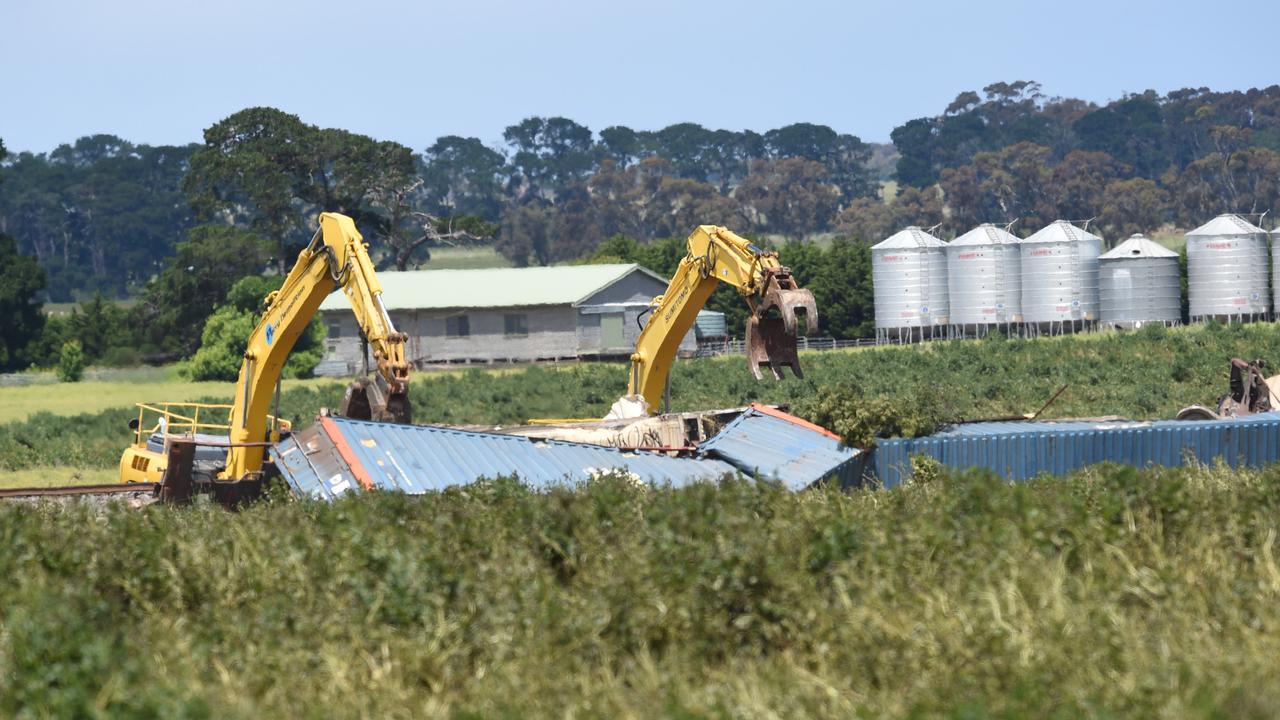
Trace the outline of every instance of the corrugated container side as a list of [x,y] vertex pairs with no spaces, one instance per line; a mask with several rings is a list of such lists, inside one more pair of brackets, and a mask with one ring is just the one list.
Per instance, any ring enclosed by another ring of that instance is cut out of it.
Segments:
[[534,487],[585,481],[598,474],[614,470],[628,471],[645,481],[681,485],[738,473],[730,463],[708,458],[675,458],[655,453],[621,451],[600,446],[458,430],[444,427],[397,425],[338,418],[321,418],[316,425],[278,444],[271,453],[289,483],[299,494],[326,499],[348,492],[366,489],[397,490],[412,494],[436,491],[486,478],[516,475]]
[[825,480],[837,482],[844,488],[858,485],[864,464],[863,452],[843,446],[838,436],[789,414],[767,407],[755,405],[721,429],[717,434],[699,447],[700,454],[728,462],[747,475],[777,480],[793,490],[800,490]]
[[1280,413],[1267,413],[1237,419],[1202,421],[1162,421],[1150,423],[1099,424],[1091,429],[1084,423],[1070,423],[1060,429],[1047,422],[1045,428],[1034,428],[1035,423],[985,424],[987,431],[956,432],[915,439],[889,439],[880,441],[874,452],[875,475],[885,487],[894,487],[910,477],[910,456],[925,454],[954,469],[983,468],[1011,480],[1025,480],[1043,473],[1065,474],[1090,465],[1107,462],[1138,466],[1180,466],[1190,457],[1206,465],[1221,460],[1231,466],[1260,467],[1280,460]]

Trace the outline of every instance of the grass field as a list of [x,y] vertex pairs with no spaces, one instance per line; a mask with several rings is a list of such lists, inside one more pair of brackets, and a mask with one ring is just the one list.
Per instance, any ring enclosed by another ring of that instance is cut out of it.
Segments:
[[[68,315],[74,309],[80,307],[81,303],[77,302],[63,302],[59,303],[43,303],[42,308],[43,312],[48,315]],[[120,308],[127,309],[132,307],[137,303],[136,299],[130,298],[128,299],[121,299],[110,300],[106,301]],[[86,301],[93,300],[90,296]]]
[[[1155,233],[1149,236],[1152,240],[1173,251],[1181,251],[1186,245],[1186,238],[1184,233],[1178,232],[1165,232],[1161,233]],[[1116,245],[1128,238],[1117,238],[1112,240],[1112,246]]]
[[786,492],[774,486],[735,481],[673,489],[608,478],[579,488],[534,492],[506,480],[425,496],[371,495],[333,503],[269,502],[233,514],[205,505],[137,511],[84,504],[0,507],[0,716],[10,717],[873,718],[1268,718],[1280,703],[1280,570],[1276,558],[1280,471],[1098,469],[1010,486],[985,475],[932,475],[928,481],[887,492]]
[[[58,415],[93,413],[110,408],[127,408],[138,402],[168,401],[183,402],[206,398],[226,398],[221,402],[229,402],[234,390],[234,384],[223,382],[194,382],[182,380],[174,368],[137,368],[105,371],[99,375],[91,370],[80,383],[58,383],[51,373],[46,373],[41,382],[11,387],[0,387],[0,424],[24,420],[37,412],[48,412]],[[302,380],[284,380],[284,388],[316,386],[335,383],[333,379],[318,378]]]
[[425,270],[454,269],[476,269],[500,267],[512,267],[510,262],[500,254],[490,245],[473,247],[444,247],[432,249],[430,260],[422,265],[420,269]]
[[0,488],[57,487],[114,483],[119,481],[119,474],[117,468],[103,467],[82,468],[50,465],[0,472]]

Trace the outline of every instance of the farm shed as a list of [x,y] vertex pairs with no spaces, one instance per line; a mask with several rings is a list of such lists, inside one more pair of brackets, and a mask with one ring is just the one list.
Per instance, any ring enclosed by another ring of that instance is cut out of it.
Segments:
[[1108,462],[1136,466],[1180,466],[1189,460],[1212,465],[1218,459],[1232,467],[1258,467],[1280,461],[1280,411],[1219,420],[1103,421],[982,422],[957,425],[931,436],[912,439],[899,438],[879,440],[873,456],[876,475],[884,487],[894,487],[911,477],[911,455],[926,455],[954,469],[985,468],[1008,480],[1025,480],[1043,473],[1063,475],[1090,465]]
[[[640,329],[637,321],[653,297],[666,291],[667,280],[634,263],[553,267],[386,272],[379,276],[384,289],[383,300],[396,328],[407,335],[406,356],[414,364],[525,361],[593,357],[626,357],[631,353]],[[315,372],[320,375],[350,376],[362,368],[361,344],[355,319],[343,294],[335,292],[324,301],[319,310],[327,331],[324,357]],[[693,331],[681,342],[681,354],[691,354],[697,349]]]

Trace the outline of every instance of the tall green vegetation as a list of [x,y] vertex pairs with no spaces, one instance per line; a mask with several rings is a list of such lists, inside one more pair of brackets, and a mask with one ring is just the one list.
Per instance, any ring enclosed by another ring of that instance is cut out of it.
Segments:
[[[1223,211],[1259,213],[1280,203],[1280,86],[1232,93],[1200,89],[1132,94],[1104,104],[1045,96],[1037,82],[1016,80],[961,93],[937,116],[910,120],[893,132],[898,187],[882,198],[871,166],[887,152],[825,126],[801,122],[764,132],[716,130],[685,122],[652,131],[613,125],[597,132],[566,117],[529,117],[506,128],[498,147],[470,137],[444,136],[417,155],[409,147],[336,128],[322,128],[270,107],[246,108],[210,125],[199,146],[147,147],[107,135],[88,136],[46,154],[21,153],[3,160],[4,190],[0,194],[0,231],[14,235],[19,253],[35,257],[51,280],[37,295],[44,300],[145,297],[116,346],[130,357],[189,357],[200,344],[200,327],[236,278],[260,272],[258,253],[245,252],[246,267],[226,266],[219,286],[193,294],[174,269],[206,267],[181,255],[210,230],[192,227],[198,220],[262,237],[268,248],[264,262],[283,272],[311,231],[316,212],[333,209],[354,216],[381,267],[411,268],[429,260],[432,247],[489,241],[513,265],[538,265],[601,257],[635,257],[655,268],[680,256],[669,252],[697,223],[721,224],[764,240],[786,238],[792,266],[820,296],[825,333],[840,338],[866,336],[872,325],[865,247],[906,225],[938,226],[944,238],[983,222],[1016,222],[1015,232],[1027,235],[1054,218],[1096,218],[1090,227],[1112,240],[1137,232],[1191,226]],[[41,342],[33,329],[4,342],[3,367],[52,362],[62,327]],[[745,313],[730,290],[720,289],[710,303],[738,326]],[[821,252],[806,248],[803,241],[834,236],[841,243]],[[102,356],[86,338],[83,343],[90,362]],[[609,238],[635,238],[629,249]]]
[[63,382],[78,382],[82,379],[85,366],[85,358],[81,344],[76,340],[67,340],[62,345],[59,351],[57,370],[58,378]]
[[[1044,411],[1043,418],[1117,416],[1139,419],[1168,419],[1189,404],[1213,405],[1226,390],[1228,360],[1233,357],[1263,358],[1275,365],[1280,357],[1280,336],[1271,324],[1145,329],[1137,333],[1111,333],[1051,339],[936,342],[918,346],[873,348],[850,352],[803,353],[804,380],[755,381],[741,356],[676,362],[672,375],[672,411],[742,406],[752,402],[787,404],[799,414],[844,434],[853,445],[867,445],[878,435],[923,433],[942,422],[1019,415],[1037,410],[1065,384],[1066,390]],[[410,386],[415,421],[424,423],[513,425],[544,417],[602,417],[626,388],[626,369],[622,364],[592,363],[559,368],[535,367],[500,374],[481,371],[417,375]],[[124,424],[135,412],[124,408],[74,419],[39,415],[27,422],[0,425],[0,470],[49,465],[112,467],[130,436]],[[309,425],[321,407],[337,408],[343,387],[336,381],[331,387],[290,389],[283,394],[282,414],[300,428]],[[225,394],[210,401],[229,403],[234,386],[228,382]],[[163,400],[142,395],[137,400]]]
[[341,212],[354,218],[356,224],[394,249],[406,241],[410,194],[415,182],[415,169],[411,149],[391,141],[380,142],[363,135],[305,124],[296,116],[271,108],[261,107],[239,111],[204,130],[204,144],[192,157],[190,169],[181,185],[200,217],[207,220],[227,213],[238,214],[251,229],[274,243],[277,261],[282,272],[288,268],[300,244],[314,231],[308,217],[319,211]]
[[791,493],[769,484],[733,480],[674,489],[609,477],[578,487],[533,491],[512,480],[488,481],[427,496],[371,495],[330,503],[263,503],[246,510],[0,505],[0,679],[0,713],[8,716],[447,717],[1271,717],[1280,694],[1280,609],[1275,548],[1280,472],[1196,468],[1168,471],[1107,467],[1010,486],[990,476],[936,473],[931,481],[889,491]]
[[137,145],[109,134],[83,137],[43,155],[22,151],[9,158],[4,169],[5,180],[0,195],[0,230],[16,237],[21,253],[35,257],[50,279],[41,299],[58,302],[85,300],[100,292],[110,300],[137,294],[163,263],[192,222],[188,206],[178,187],[194,146],[180,147]]
[[250,228],[276,244],[275,258],[283,263],[308,234],[308,217],[319,209],[351,213],[387,264],[403,269],[426,261],[434,244],[487,240],[493,233],[454,233],[461,219],[473,216],[501,226],[497,246],[514,264],[541,264],[580,259],[616,233],[646,241],[684,234],[697,223],[713,222],[746,232],[795,238],[831,231],[871,243],[904,225],[945,223],[943,235],[961,233],[976,223],[1020,221],[1015,230],[1028,234],[1052,218],[1089,218],[1110,239],[1172,223],[1190,226],[1222,211],[1261,212],[1280,201],[1280,87],[1218,92],[1203,88],[1131,94],[1100,105],[1075,98],[1050,98],[1034,81],[1013,81],[962,92],[935,116],[910,119],[893,131],[898,193],[883,203],[872,166],[892,152],[818,124],[798,123],[762,132],[719,130],[683,122],[652,131],[614,125],[597,131],[564,117],[529,117],[507,127],[498,146],[473,137],[445,136],[420,151],[336,128],[322,128],[270,107],[246,108],[210,125],[199,145],[151,148],[108,135],[88,136],[46,154],[19,153],[5,162],[6,188],[0,195],[0,230],[15,235],[23,253],[35,255],[52,278],[48,300],[84,299],[99,291],[111,298],[139,292],[199,216]]
[[142,358],[137,348],[138,336],[128,311],[98,294],[91,300],[72,308],[70,313],[46,316],[34,362],[45,365],[55,362],[63,345],[71,340],[80,343],[86,363],[118,366],[137,365]]
[[[242,279],[229,289],[225,303],[217,308],[205,322],[199,348],[184,369],[192,380],[210,380],[235,381],[238,377],[249,338],[261,319],[265,298],[283,285],[284,278],[280,276],[268,277],[249,276]],[[282,370],[283,378],[309,377],[322,356],[325,331],[319,317],[312,319],[297,340]]]
[[183,356],[193,353],[199,345],[205,321],[219,304],[224,302],[231,287],[243,277],[262,274],[268,267],[272,251],[270,244],[253,232],[222,225],[203,225],[192,229],[187,240],[178,245],[174,256],[167,261],[164,269],[149,287],[135,311],[135,322],[145,343],[154,349],[174,351]]
[[23,368],[34,360],[33,345],[42,331],[44,319],[38,297],[46,283],[45,273],[33,259],[18,253],[15,239],[0,232],[0,267],[3,271],[0,275],[0,371],[9,371]]
[[892,138],[901,155],[895,176],[901,184],[922,188],[941,186],[959,232],[979,222],[1020,220],[1028,233],[1055,217],[1078,218],[1097,217],[1101,228],[1110,238],[1153,229],[1169,220],[1192,226],[1222,212],[1260,213],[1274,206],[1280,191],[1280,86],[1241,92],[1214,92],[1204,88],[1178,90],[1162,95],[1152,91],[1128,95],[1101,106],[1071,98],[1047,98],[1037,82],[995,82],[979,92],[963,91],[939,116],[914,119],[893,130]]

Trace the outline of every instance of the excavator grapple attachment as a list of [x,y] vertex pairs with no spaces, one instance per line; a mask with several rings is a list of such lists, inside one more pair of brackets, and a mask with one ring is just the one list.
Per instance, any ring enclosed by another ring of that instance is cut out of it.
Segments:
[[817,312],[814,297],[809,290],[797,287],[788,268],[766,271],[761,301],[748,321],[746,332],[746,352],[750,369],[757,379],[762,379],[760,368],[767,365],[776,379],[783,379],[782,366],[790,367],[796,377],[803,378],[797,351],[797,338],[800,328],[800,317],[804,318],[804,334],[817,332]]
[[339,408],[339,415],[354,419],[404,424],[411,424],[411,407],[407,393],[389,393],[379,378],[366,378],[358,379],[348,384],[342,401]]

